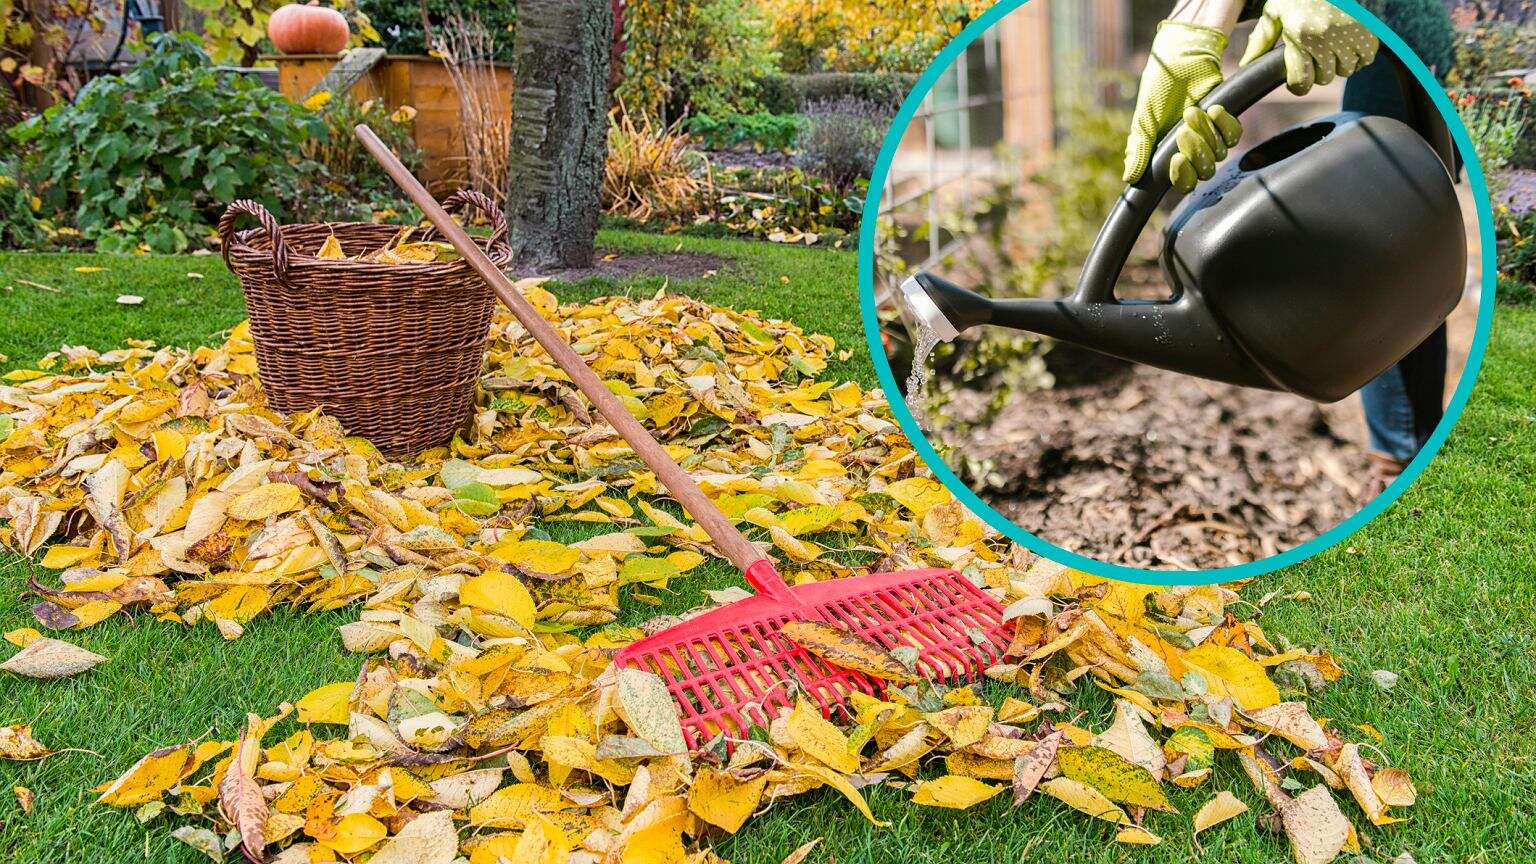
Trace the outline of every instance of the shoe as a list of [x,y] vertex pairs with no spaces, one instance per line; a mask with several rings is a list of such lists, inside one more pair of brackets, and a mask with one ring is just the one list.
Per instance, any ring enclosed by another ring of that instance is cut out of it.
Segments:
[[1408,461],[1376,452],[1368,452],[1369,465],[1367,481],[1361,495],[1362,502],[1368,502],[1378,496],[1393,482],[1397,479],[1408,465]]

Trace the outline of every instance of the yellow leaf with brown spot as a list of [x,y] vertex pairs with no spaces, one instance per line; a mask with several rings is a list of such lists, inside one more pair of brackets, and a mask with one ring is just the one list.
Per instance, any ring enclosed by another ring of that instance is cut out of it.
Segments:
[[896,683],[906,683],[917,680],[904,666],[881,647],[847,631],[822,622],[810,621],[791,621],[780,628],[783,635],[808,652],[835,666],[851,669]]
[[1385,768],[1377,771],[1371,778],[1371,784],[1379,799],[1388,806],[1399,807],[1407,807],[1415,804],[1417,795],[1415,786],[1407,772],[1397,768]]
[[949,740],[950,746],[956,749],[968,747],[980,741],[986,734],[993,720],[993,709],[989,706],[979,705],[947,708],[941,711],[924,714],[924,718],[930,725],[944,734]]
[[581,551],[553,541],[535,539],[511,541],[493,549],[490,554],[492,558],[533,572],[551,575],[563,574],[581,559]]
[[368,849],[382,841],[387,835],[387,829],[379,820],[365,813],[353,813],[340,817],[334,828],[334,836],[316,841],[318,844],[341,854],[349,856],[357,854]]
[[102,793],[97,802],[120,807],[130,807],[160,799],[166,791],[177,785],[197,765],[188,746],[176,746],[154,751],[142,758],[116,779],[96,789]]
[[989,784],[968,776],[947,775],[932,780],[924,781],[918,784],[912,800],[914,804],[963,810],[990,799],[1003,791],[1005,786]]

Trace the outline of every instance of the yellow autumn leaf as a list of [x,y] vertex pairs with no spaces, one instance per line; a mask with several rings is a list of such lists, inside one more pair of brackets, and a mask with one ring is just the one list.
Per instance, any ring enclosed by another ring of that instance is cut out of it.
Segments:
[[340,817],[336,823],[333,836],[317,841],[321,845],[343,855],[354,855],[368,849],[382,841],[388,833],[386,827],[377,819],[365,813],[353,813]]
[[161,749],[146,755],[115,780],[97,789],[101,794],[97,802],[120,807],[130,807],[161,799],[164,793],[179,783],[195,765],[190,748],[179,746]]
[[1115,836],[1116,842],[1124,843],[1130,845],[1158,845],[1162,840],[1143,827],[1131,825],[1120,829]]
[[1193,834],[1197,835],[1202,831],[1249,811],[1248,806],[1229,791],[1222,790],[1198,810],[1193,819]]
[[851,750],[848,738],[834,725],[823,717],[819,708],[811,700],[799,699],[790,714],[787,726],[789,735],[800,749],[820,762],[843,774],[851,774],[857,771],[859,766],[859,756]]
[[750,780],[740,780],[729,773],[705,766],[699,769],[689,790],[688,797],[689,809],[701,819],[730,833],[736,833],[757,808],[767,783],[767,775],[762,775]]
[[904,506],[919,518],[930,509],[951,500],[952,496],[940,483],[933,479],[921,477],[912,477],[891,484],[883,491]]
[[88,547],[79,547],[60,544],[49,547],[39,564],[43,567],[56,570],[63,570],[77,565],[98,553],[96,549]]
[[526,628],[533,627],[536,610],[532,595],[515,575],[501,571],[489,571],[479,576],[466,579],[460,588],[459,596],[461,601],[467,605],[510,618]]
[[1231,698],[1241,708],[1252,711],[1276,705],[1280,700],[1278,690],[1262,666],[1236,649],[1221,645],[1203,644],[1182,653],[1182,660],[1205,679],[1209,692],[1214,696]]
[[299,489],[291,483],[266,483],[239,495],[229,502],[226,512],[231,518],[247,521],[258,521],[276,515],[298,509],[302,503],[302,495]]
[[356,683],[348,681],[324,685],[311,691],[296,703],[297,720],[302,723],[327,723],[344,725],[348,723],[350,712],[349,703]]
[[964,776],[947,775],[932,780],[924,781],[918,784],[912,800],[914,804],[955,809],[966,809],[991,798],[1003,791],[1004,786],[989,784],[973,778]]
[[1108,821],[1125,824],[1129,821],[1123,810],[1093,787],[1065,776],[1058,776],[1040,784],[1038,788],[1042,791],[1075,809],[1088,815]]
[[495,559],[533,572],[551,575],[562,574],[571,569],[581,558],[580,550],[552,541],[534,539],[512,541],[495,548],[490,554]]
[[1384,768],[1377,771],[1371,778],[1371,785],[1381,801],[1390,807],[1407,807],[1415,804],[1417,796],[1416,788],[1407,772],[1397,768]]

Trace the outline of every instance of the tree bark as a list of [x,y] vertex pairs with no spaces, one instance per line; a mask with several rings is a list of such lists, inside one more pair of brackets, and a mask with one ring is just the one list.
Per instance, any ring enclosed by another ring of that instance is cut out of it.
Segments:
[[507,205],[514,264],[519,270],[543,271],[591,266],[601,205],[601,186],[606,156],[613,15],[611,0],[518,0],[517,25],[514,40],[514,95]]

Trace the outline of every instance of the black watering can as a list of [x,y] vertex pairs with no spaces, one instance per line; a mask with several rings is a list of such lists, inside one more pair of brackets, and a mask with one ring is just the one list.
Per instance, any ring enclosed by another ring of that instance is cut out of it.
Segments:
[[[1238,385],[1292,392],[1319,402],[1339,401],[1408,354],[1447,317],[1460,298],[1467,268],[1464,225],[1448,167],[1455,164],[1449,132],[1436,109],[1399,60],[1398,76],[1413,115],[1413,126],[1385,117],[1343,112],[1305,122],[1275,136],[1230,162],[1186,198],[1165,229],[1161,265],[1173,293],[1167,301],[1116,300],[1115,283],[1136,240],[1170,186],[1167,167],[1176,150],[1173,133],[1164,138],[1143,178],[1122,193],[1095,241],[1073,295],[1062,299],[990,299],[923,272],[901,286],[908,308],[942,340],[981,323],[1027,330],[1121,358]],[[1201,102],[1239,114],[1284,82],[1284,57],[1278,49],[1241,70]]]

